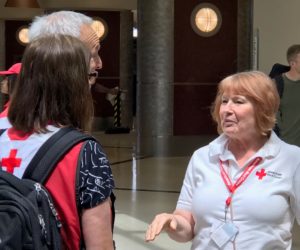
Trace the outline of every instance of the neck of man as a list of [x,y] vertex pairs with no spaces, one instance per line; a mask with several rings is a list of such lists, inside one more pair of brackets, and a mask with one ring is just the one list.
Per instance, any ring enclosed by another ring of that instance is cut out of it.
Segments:
[[299,81],[300,79],[300,73],[299,73],[295,70],[297,69],[291,68],[291,70],[285,73],[285,76],[290,80],[295,81]]

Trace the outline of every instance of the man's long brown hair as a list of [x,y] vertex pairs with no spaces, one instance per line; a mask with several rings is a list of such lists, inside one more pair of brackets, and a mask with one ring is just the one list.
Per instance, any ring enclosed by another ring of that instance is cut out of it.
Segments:
[[81,41],[74,37],[63,35],[51,35],[33,40],[26,48],[22,61],[22,67],[17,84],[12,94],[11,103],[9,109],[8,117],[14,128],[22,131],[26,133],[31,132],[43,133],[47,132],[47,125],[51,124],[58,127],[67,126],[71,126],[86,131],[90,130],[93,113],[93,104],[88,82],[88,72],[90,56],[90,52]]

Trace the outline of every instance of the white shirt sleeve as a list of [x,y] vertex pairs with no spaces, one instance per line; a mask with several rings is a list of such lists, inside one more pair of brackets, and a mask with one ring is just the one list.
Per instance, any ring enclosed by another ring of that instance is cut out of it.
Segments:
[[189,162],[185,175],[185,176],[181,190],[177,204],[176,209],[181,209],[191,211],[193,195],[195,184],[195,158],[195,152]]
[[291,206],[294,213],[297,221],[300,226],[300,165],[298,165],[294,175],[293,178],[293,194],[291,198]]

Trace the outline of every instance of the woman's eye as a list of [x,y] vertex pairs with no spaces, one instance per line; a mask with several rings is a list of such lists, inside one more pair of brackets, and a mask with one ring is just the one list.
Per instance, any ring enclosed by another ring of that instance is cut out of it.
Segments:
[[245,101],[243,99],[237,98],[238,99],[233,99],[233,102],[237,104],[243,104]]

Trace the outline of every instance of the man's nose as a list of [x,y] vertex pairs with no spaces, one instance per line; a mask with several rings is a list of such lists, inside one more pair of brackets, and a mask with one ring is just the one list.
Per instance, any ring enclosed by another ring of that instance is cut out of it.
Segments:
[[96,69],[99,70],[103,68],[103,64],[101,59],[99,55],[97,58],[95,58]]

